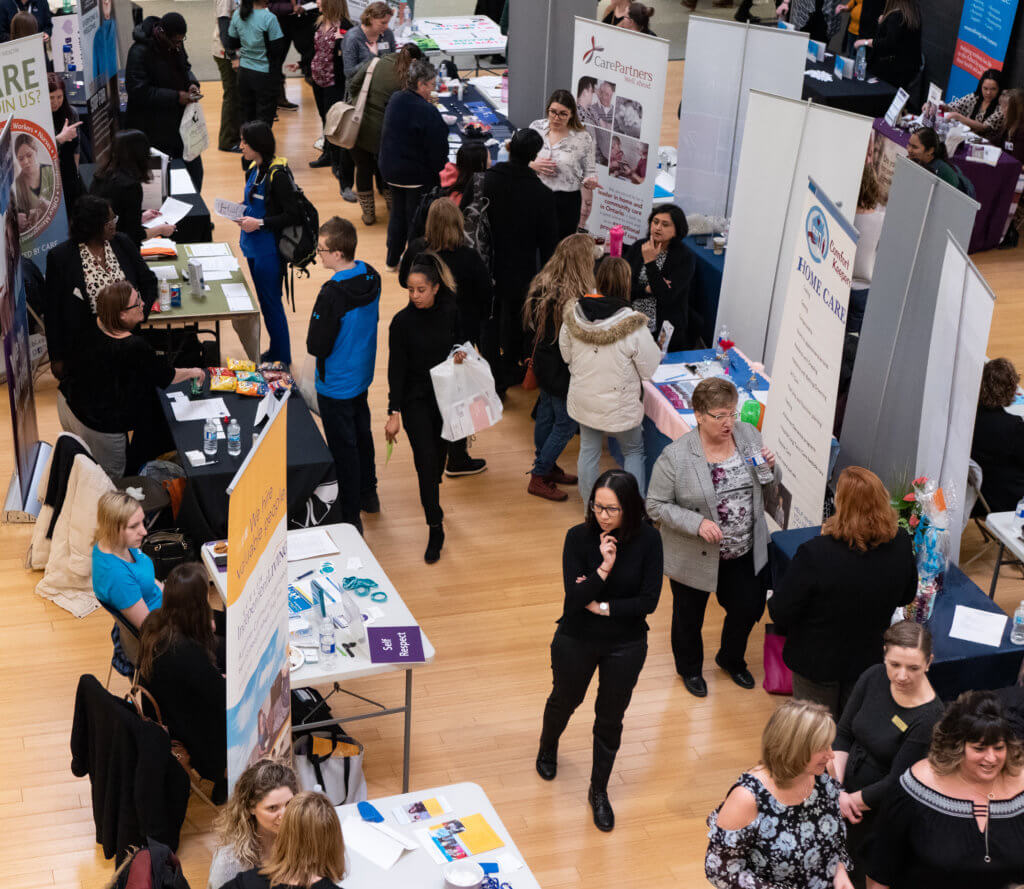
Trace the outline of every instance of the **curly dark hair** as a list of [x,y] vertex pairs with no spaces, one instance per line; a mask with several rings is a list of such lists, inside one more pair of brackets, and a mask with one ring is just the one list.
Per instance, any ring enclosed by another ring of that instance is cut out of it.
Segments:
[[989,361],[984,365],[979,395],[979,403],[981,407],[990,408],[1003,408],[1008,406],[1013,402],[1020,376],[1015,367],[1009,359],[1003,358],[997,358]]
[[992,691],[969,691],[961,694],[947,709],[943,717],[933,730],[931,743],[927,758],[936,774],[949,775],[958,769],[963,761],[966,744],[992,745],[1002,743],[1006,745],[1006,758],[1004,770],[1013,775],[1019,774],[1024,763],[1024,748],[1013,732],[998,698]]
[[92,195],[83,195],[75,202],[70,221],[70,237],[78,244],[94,242],[103,239],[106,226],[111,217],[112,209],[108,200]]

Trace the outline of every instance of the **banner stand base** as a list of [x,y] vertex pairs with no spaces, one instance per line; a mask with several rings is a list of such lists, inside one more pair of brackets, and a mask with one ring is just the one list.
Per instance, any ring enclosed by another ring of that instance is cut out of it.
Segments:
[[42,504],[38,496],[39,487],[53,447],[45,442],[39,442],[32,470],[32,479],[26,503],[22,503],[19,478],[16,470],[12,477],[4,504],[3,523],[34,523],[40,511]]

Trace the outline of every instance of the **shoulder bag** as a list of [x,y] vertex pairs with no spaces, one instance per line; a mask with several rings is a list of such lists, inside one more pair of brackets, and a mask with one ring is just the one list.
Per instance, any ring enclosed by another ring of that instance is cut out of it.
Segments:
[[368,65],[355,106],[342,101],[334,103],[327,113],[324,126],[324,137],[332,144],[345,148],[352,148],[356,143],[373,74],[379,58],[374,58]]

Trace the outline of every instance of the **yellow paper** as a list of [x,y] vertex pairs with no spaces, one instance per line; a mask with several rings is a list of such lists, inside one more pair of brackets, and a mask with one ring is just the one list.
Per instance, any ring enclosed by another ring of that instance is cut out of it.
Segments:
[[476,855],[502,847],[503,843],[498,836],[486,821],[482,815],[475,814],[467,817],[458,818],[466,829],[458,835],[459,841],[464,845],[471,855]]
[[444,810],[435,798],[430,798],[422,801],[422,802],[428,813],[433,817],[443,814]]

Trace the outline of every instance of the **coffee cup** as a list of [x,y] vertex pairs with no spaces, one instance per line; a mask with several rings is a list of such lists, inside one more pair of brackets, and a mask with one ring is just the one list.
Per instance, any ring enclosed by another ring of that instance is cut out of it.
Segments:
[[483,882],[485,875],[483,869],[478,863],[466,860],[456,860],[443,867],[444,889],[479,889]]

